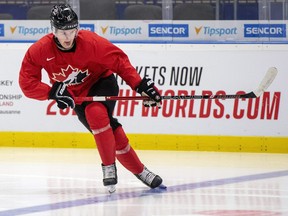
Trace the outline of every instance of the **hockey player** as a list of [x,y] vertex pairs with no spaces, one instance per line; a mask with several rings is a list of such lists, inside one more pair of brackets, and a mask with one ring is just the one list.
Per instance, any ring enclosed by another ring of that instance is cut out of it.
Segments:
[[[73,99],[74,97],[91,96],[114,96],[118,95],[119,88],[114,73],[118,74],[131,88],[141,94],[149,97],[150,99],[142,102],[144,106],[161,106],[161,98],[157,89],[151,79],[141,78],[135,69],[131,64],[126,54],[119,48],[95,33],[85,30],[79,30],[78,16],[69,5],[65,4],[56,5],[52,8],[50,18],[52,33],[48,34],[36,42],[27,50],[22,63],[19,76],[19,84],[23,92],[27,97],[39,100],[43,100],[52,99],[56,101],[59,108],[62,109],[69,107],[73,108],[82,124],[93,134],[102,163],[103,177],[103,184],[108,187],[109,192],[114,192],[117,179],[116,159],[128,170],[132,173],[145,184],[151,188],[155,188],[161,185],[163,179],[149,170],[144,166],[131,146],[121,124],[112,115],[115,105],[115,101],[95,102],[80,102]],[[45,69],[49,77],[52,87],[41,80],[41,69]]]

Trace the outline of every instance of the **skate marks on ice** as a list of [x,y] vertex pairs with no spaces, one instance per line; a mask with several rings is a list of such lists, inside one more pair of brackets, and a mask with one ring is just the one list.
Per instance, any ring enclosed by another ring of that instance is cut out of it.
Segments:
[[53,210],[69,208],[95,204],[105,203],[114,201],[150,196],[156,196],[160,195],[165,196],[167,193],[168,197],[170,193],[175,193],[183,191],[199,189],[200,188],[205,188],[230,184],[241,183],[249,181],[253,181],[284,177],[288,176],[288,170],[282,170],[284,171],[279,171],[264,173],[227,178],[205,181],[178,185],[168,186],[167,187],[163,185],[159,188],[138,191],[118,192],[111,194],[104,194],[93,197],[68,201],[38,205],[28,207],[18,208],[13,209],[4,211],[0,211],[0,216],[8,216],[25,215],[27,214],[44,212]]

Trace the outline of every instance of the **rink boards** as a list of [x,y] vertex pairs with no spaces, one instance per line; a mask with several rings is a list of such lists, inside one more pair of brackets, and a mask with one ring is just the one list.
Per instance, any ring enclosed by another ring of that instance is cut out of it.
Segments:
[[[127,134],[131,145],[138,150],[163,150],[196,151],[234,152],[276,153],[288,153],[287,144],[287,137],[261,137],[253,136],[249,137],[243,136],[205,136],[183,135],[135,134]],[[0,146],[19,147],[63,148],[95,148],[95,144],[92,135],[88,133],[54,132],[0,132],[1,139],[0,142]]]
[[[288,46],[284,44],[117,44],[127,53],[131,61],[142,77],[146,75],[152,78],[163,95],[224,94],[235,94],[249,92],[257,88],[268,68],[272,66],[277,68],[279,72],[269,89],[258,99],[214,100],[170,100],[164,101],[160,110],[144,108],[140,101],[119,101],[115,108],[114,115],[123,125],[129,137],[131,145],[138,149],[185,150],[208,151],[276,152],[287,153],[288,133],[287,129],[288,111],[287,85],[285,81],[288,77],[286,66],[286,57],[288,53]],[[18,85],[18,75],[22,59],[27,49],[31,44],[1,43],[0,48],[0,60],[2,65],[0,83],[0,113],[1,117],[0,134],[0,146],[62,147],[95,148],[93,138],[79,122],[72,110],[68,109],[63,111],[59,110],[53,101],[38,101],[26,98],[21,91]],[[118,76],[120,88],[120,95],[125,96],[136,95]],[[44,72],[43,79],[47,82]]]

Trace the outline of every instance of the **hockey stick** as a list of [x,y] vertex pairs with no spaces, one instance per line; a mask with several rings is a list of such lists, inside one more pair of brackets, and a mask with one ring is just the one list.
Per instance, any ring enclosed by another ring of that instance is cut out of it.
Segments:
[[[265,76],[256,90],[243,94],[239,94],[217,95],[189,95],[165,96],[161,96],[162,100],[177,100],[181,99],[181,100],[202,99],[229,99],[250,98],[256,98],[262,95],[265,91],[270,85],[273,81],[276,76],[278,71],[275,67],[270,67],[267,72]],[[141,96],[91,96],[89,97],[75,97],[74,99],[77,101],[111,101],[122,100],[149,100],[149,97]]]

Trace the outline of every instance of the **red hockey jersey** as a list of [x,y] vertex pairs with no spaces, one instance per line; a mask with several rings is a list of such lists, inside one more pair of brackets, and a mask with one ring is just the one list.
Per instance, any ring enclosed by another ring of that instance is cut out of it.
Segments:
[[47,100],[51,87],[42,81],[42,77],[41,70],[44,69],[48,74],[51,84],[57,81],[68,83],[68,91],[74,96],[87,96],[89,89],[99,78],[108,76],[114,73],[118,74],[133,90],[140,83],[141,78],[134,67],[131,64],[126,54],[120,49],[107,40],[92,32],[84,30],[80,30],[76,38],[76,50],[73,52],[64,52],[59,50],[54,42],[52,33],[45,36],[31,46],[25,54],[20,71],[19,80],[19,85],[23,92],[27,97],[39,100]]

